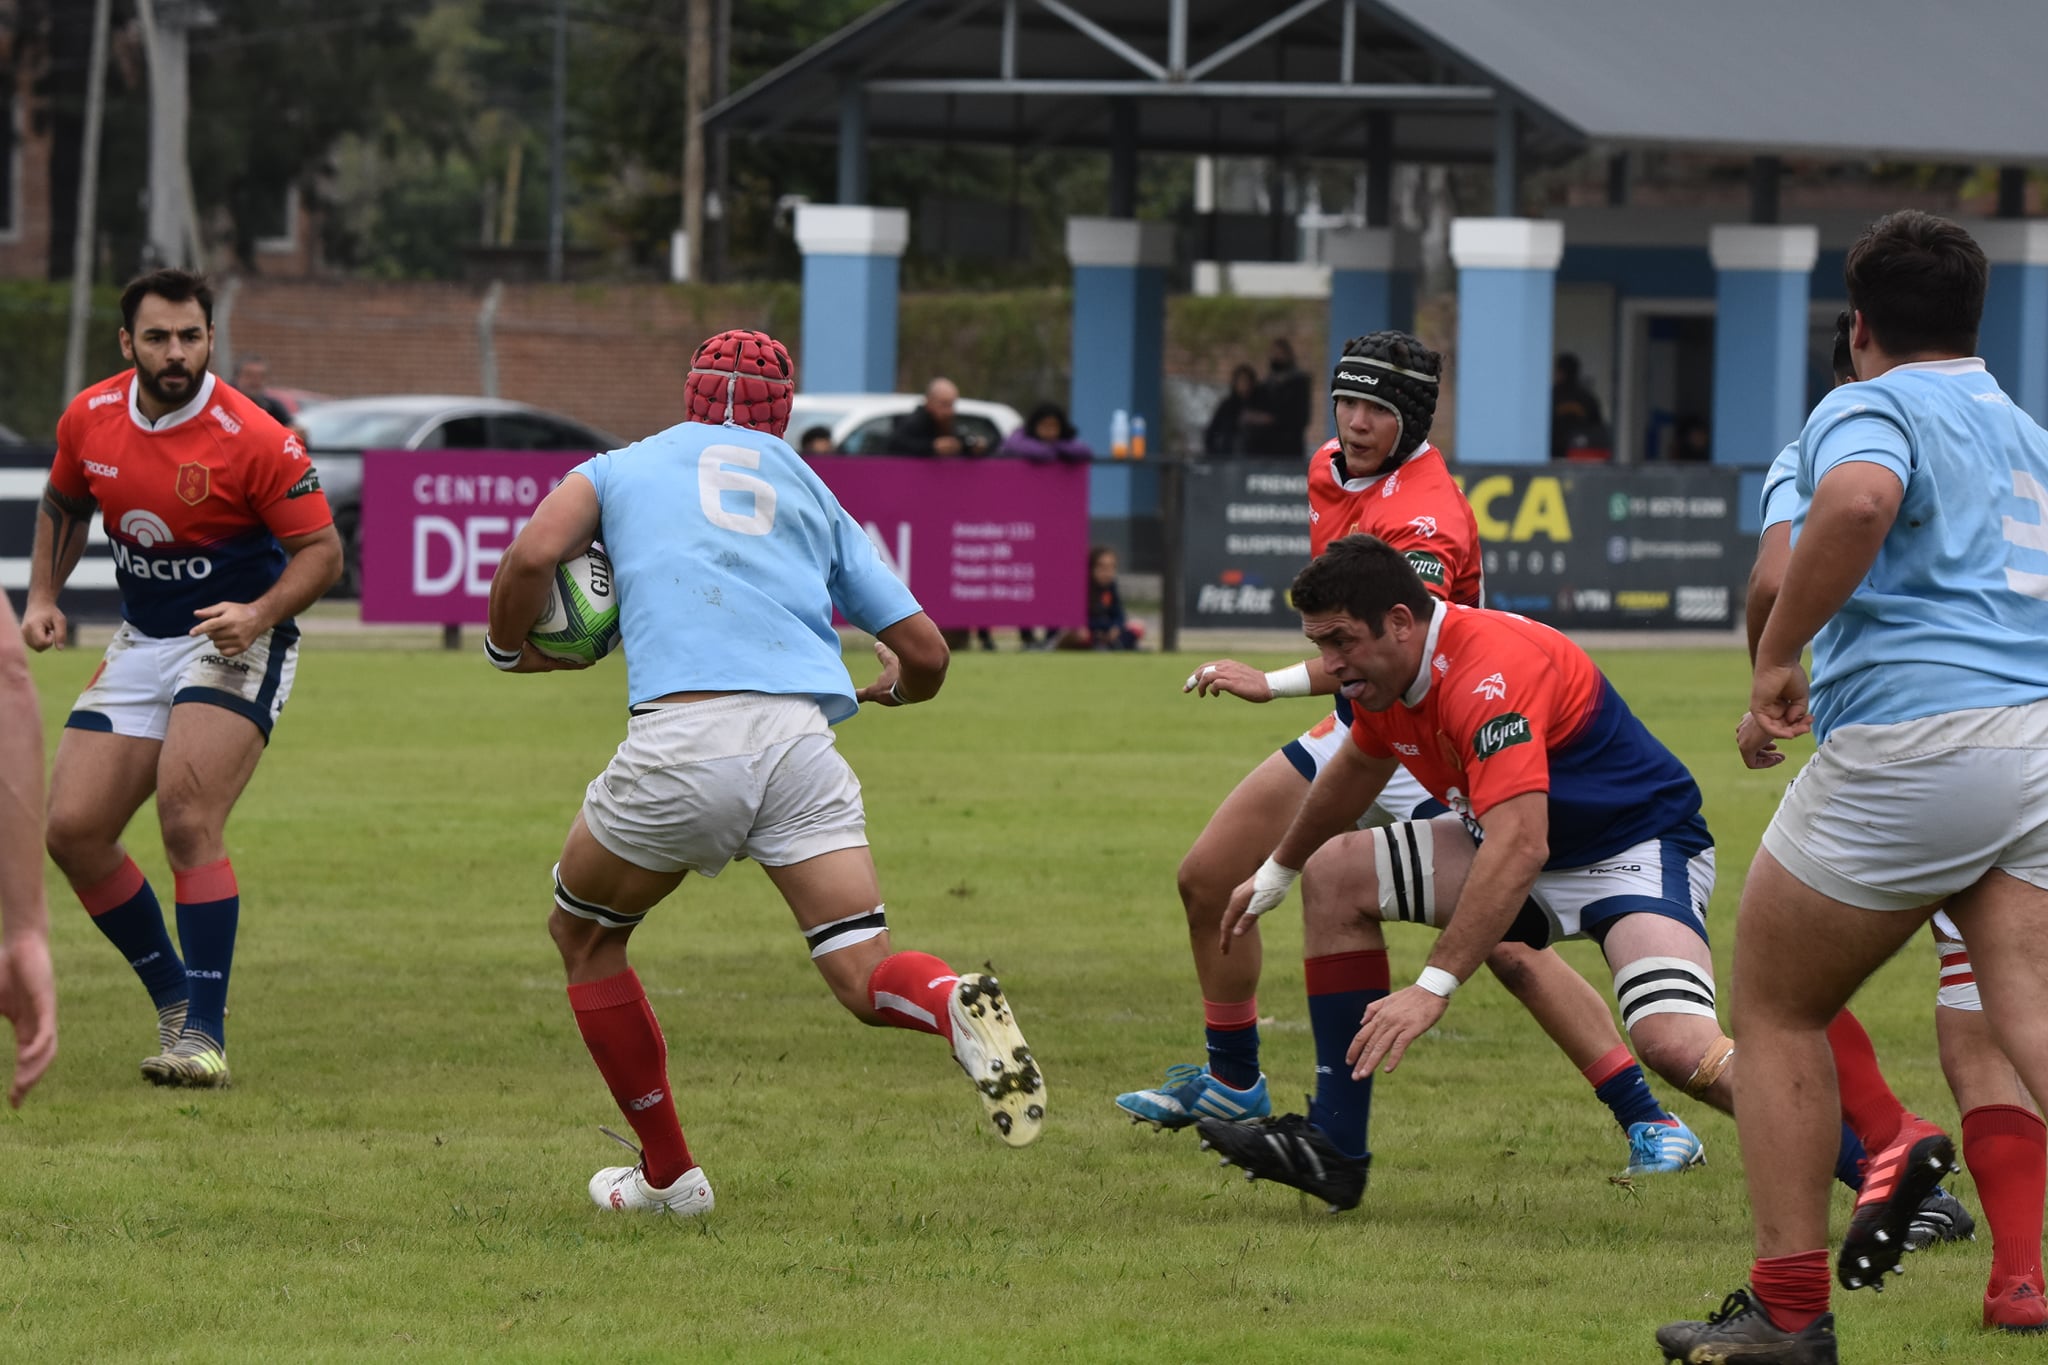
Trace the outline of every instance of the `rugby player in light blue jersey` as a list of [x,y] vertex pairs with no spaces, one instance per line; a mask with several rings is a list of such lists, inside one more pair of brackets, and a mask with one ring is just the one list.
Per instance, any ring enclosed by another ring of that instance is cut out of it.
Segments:
[[[1836,389],[1811,414],[1800,436],[1792,558],[1759,640],[1749,712],[1772,739],[1814,732],[1820,748],[1788,792],[1751,867],[1738,918],[1733,1019],[1743,1061],[1739,1123],[1745,1152],[1771,1154],[1745,1163],[1758,1250],[1750,1279],[1709,1321],[1667,1324],[1657,1341],[1669,1358],[1827,1365],[1838,1357],[1828,1304],[1827,1187],[1837,1099],[1824,1031],[1853,991],[1943,905],[1966,936],[1983,1007],[2027,1089],[2048,1094],[2048,940],[2038,930],[2048,912],[2048,485],[2048,433],[2014,405],[1974,354],[1989,270],[1982,249],[1957,225],[1910,210],[1880,219],[1849,250],[1846,272],[1856,384]],[[1955,1159],[1949,1138],[1909,1124],[1873,1164],[1838,1267],[1844,1285],[1874,1283],[1897,1264],[1912,1211]],[[2042,1293],[2037,1261],[2007,1292],[2029,1299]],[[1809,640],[1815,645],[1811,687],[1799,661]]]
[[[662,1032],[627,956],[627,938],[692,869],[710,878],[739,856],[757,861],[793,911],[815,963],[840,1002],[862,1022],[944,1036],[1004,1141],[1019,1147],[1036,1138],[1043,1117],[1044,1081],[994,977],[954,971],[932,955],[891,949],[857,778],[837,750],[831,728],[867,702],[892,707],[927,701],[939,692],[950,656],[939,631],[819,478],[783,440],[792,394],[792,365],[782,344],[759,332],[725,332],[698,348],[686,387],[688,420],[641,442],[585,461],[546,499],[506,553],[493,584],[486,652],[506,672],[559,668],[526,639],[547,609],[554,570],[601,539],[613,565],[628,672],[629,731],[608,769],[590,784],[556,869],[550,929],[565,964],[576,1023],[618,1106],[643,1143],[638,1165],[599,1170],[588,1190],[599,1207],[693,1216],[713,1207],[712,1191],[683,1137],[672,1094]],[[856,691],[831,622],[834,609],[876,637],[881,675]]]

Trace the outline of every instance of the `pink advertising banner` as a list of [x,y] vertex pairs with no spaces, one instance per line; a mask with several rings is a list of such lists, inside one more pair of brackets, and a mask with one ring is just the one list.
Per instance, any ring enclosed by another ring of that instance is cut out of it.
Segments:
[[[867,532],[883,558],[941,627],[1081,627],[1086,621],[1088,468],[1014,460],[933,460],[886,457],[819,457],[810,465]],[[499,558],[540,501],[584,457],[535,453],[371,451],[365,454],[362,501],[362,620],[387,623],[480,624],[486,620],[490,582]]]

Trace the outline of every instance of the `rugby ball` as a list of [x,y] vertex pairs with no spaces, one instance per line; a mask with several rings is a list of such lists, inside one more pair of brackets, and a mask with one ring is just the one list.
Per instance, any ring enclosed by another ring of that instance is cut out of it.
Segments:
[[558,565],[554,573],[547,610],[527,637],[539,651],[555,659],[593,663],[617,648],[621,641],[620,613],[611,563],[601,547],[593,545],[588,553]]

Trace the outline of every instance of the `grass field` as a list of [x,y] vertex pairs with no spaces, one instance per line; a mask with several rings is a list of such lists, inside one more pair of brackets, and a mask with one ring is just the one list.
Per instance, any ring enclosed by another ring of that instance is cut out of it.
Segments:
[[[1248,1185],[1178,1136],[1129,1127],[1109,1100],[1200,1052],[1199,1007],[1172,882],[1179,854],[1238,775],[1314,716],[1312,703],[1198,702],[1178,694],[1189,656],[963,655],[936,705],[857,718],[840,735],[861,776],[897,943],[999,970],[1049,1077],[1050,1119],[1035,1148],[1003,1149],[937,1039],[862,1029],[837,1010],[758,868],[687,884],[636,938],[636,962],[667,1028],[683,1119],[720,1203],[696,1223],[610,1218],[587,1204],[588,1174],[622,1156],[594,1125],[623,1127],[575,1032],[546,933],[547,873],[581,793],[622,732],[624,669],[508,680],[470,653],[350,652],[315,638],[278,737],[228,833],[245,900],[229,1037],[237,1087],[221,1094],[152,1090],[134,1069],[154,1041],[147,998],[53,872],[49,880],[62,999],[62,1052],[22,1112],[0,1111],[0,1360],[1005,1360],[1655,1361],[1654,1325],[1711,1310],[1746,1273],[1747,1220],[1733,1123],[1685,1102],[1712,1158],[1704,1172],[1615,1185],[1626,1147],[1603,1107],[1502,990],[1480,979],[1376,1096],[1373,1182],[1359,1211],[1334,1218],[1285,1189]],[[1602,658],[1623,694],[1701,778],[1722,857],[1714,920],[1724,973],[1742,872],[1785,778],[1741,771],[1729,741],[1746,682],[1734,651],[1637,651]],[[1837,1301],[1846,1361],[2030,1361],[2042,1348],[1978,1330],[1988,1239],[1917,1255],[1889,1293]],[[1933,954],[1916,942],[1858,1001],[1908,1106],[1955,1124],[1932,1044]],[[1295,921],[1268,923],[1267,1070],[1288,1105],[1312,1080]],[[36,661],[52,734],[98,656],[75,650]],[[131,847],[169,902],[161,852],[146,810]],[[1392,931],[1395,979],[1413,978],[1427,936]],[[1596,955],[1576,944],[1568,955],[1606,988]]]

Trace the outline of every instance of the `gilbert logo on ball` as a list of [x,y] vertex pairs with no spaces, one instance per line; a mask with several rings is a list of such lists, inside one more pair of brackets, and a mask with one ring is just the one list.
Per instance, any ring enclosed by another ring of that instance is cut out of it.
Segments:
[[529,639],[541,653],[563,661],[596,662],[620,644],[620,616],[611,563],[602,548],[594,545],[586,554],[556,566],[547,611],[529,634]]

